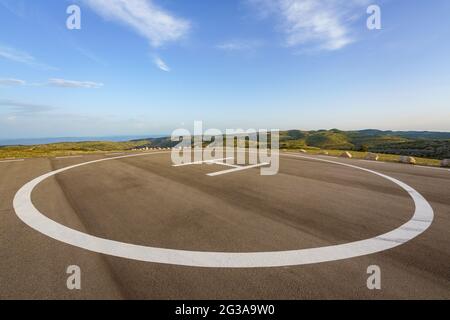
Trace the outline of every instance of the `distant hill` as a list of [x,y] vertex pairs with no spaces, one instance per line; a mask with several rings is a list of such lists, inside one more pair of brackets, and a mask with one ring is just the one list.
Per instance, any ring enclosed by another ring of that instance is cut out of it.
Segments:
[[[313,131],[291,130],[280,132],[280,148],[285,149],[317,148],[335,150],[344,150],[365,151],[401,155],[407,155],[439,159],[450,158],[450,132],[404,131],[384,131],[371,129],[356,131],[344,131],[336,129],[330,130],[321,130]],[[157,147],[174,147],[177,143],[172,141],[167,137],[163,138],[152,138],[144,139],[149,142],[142,146]]]
[[281,147],[288,149],[302,147],[314,147],[324,149],[333,149],[344,150],[365,151],[401,155],[408,155],[420,157],[426,157],[439,159],[450,158],[450,133],[442,132],[426,132],[410,131],[404,132],[372,130],[350,131],[343,131],[336,129],[331,130],[307,131],[294,130],[283,132],[281,136]]
[[[404,132],[372,130],[350,131],[342,131],[337,129],[312,131],[292,130],[280,132],[280,149],[322,149],[333,150],[368,151],[377,153],[397,155],[408,155],[418,157],[437,159],[450,159],[450,133],[442,132],[422,132],[410,131]],[[177,146],[178,142],[172,142],[170,137],[150,138],[118,142],[110,141],[96,141],[94,137],[91,142],[68,142],[45,144],[0,146],[0,158],[16,157],[44,157],[113,151],[125,151],[145,147],[159,147],[164,148]]]
[[[34,138],[4,139],[0,139],[0,147],[11,146],[23,146],[44,145],[60,143],[67,143],[71,142],[75,143],[82,142],[90,142],[94,141],[99,142],[117,142],[138,141],[142,139],[150,137],[148,136],[106,136],[102,137],[96,136],[86,137],[63,137],[41,138]],[[162,136],[160,135],[154,136],[154,138]]]
[[369,136],[387,136],[385,135],[396,136],[411,139],[422,139],[443,140],[450,140],[450,132],[440,132],[418,131],[385,131],[370,129],[368,130],[355,131],[359,134]]

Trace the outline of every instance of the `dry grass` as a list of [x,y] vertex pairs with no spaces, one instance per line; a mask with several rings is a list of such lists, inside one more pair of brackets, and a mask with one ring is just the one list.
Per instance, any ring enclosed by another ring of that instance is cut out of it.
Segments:
[[148,141],[137,141],[135,142],[90,142],[68,143],[59,143],[42,145],[24,146],[9,146],[0,148],[0,159],[17,158],[57,157],[90,154],[101,154],[107,152],[118,152],[130,150],[140,145],[148,143]]
[[[338,150],[331,150],[309,149],[305,149],[309,154],[318,155],[327,151],[329,156],[338,157],[347,151]],[[441,162],[440,160],[426,158],[414,157],[417,165],[430,166],[439,167]],[[390,162],[399,162],[400,156],[396,155],[384,154],[379,154],[379,161]],[[368,153],[369,152],[348,151],[355,159],[365,159]],[[289,152],[299,152],[294,150],[286,150]]]
[[[150,141],[134,141],[132,142],[90,142],[68,143],[60,143],[43,145],[25,146],[9,146],[0,148],[0,159],[17,159],[43,157],[55,157],[79,155],[90,154],[101,154],[107,152],[121,152],[129,150],[141,145],[148,144]],[[335,156],[339,157],[345,151],[339,150],[327,150],[311,147],[302,147],[310,154],[316,155],[326,152],[331,156]],[[440,167],[440,160],[434,159],[415,157],[417,165]],[[379,154],[379,161],[392,162],[399,162],[400,156],[396,155],[383,154]],[[347,151],[356,159],[363,159],[367,156],[367,152]],[[300,152],[297,150],[285,150],[292,152]]]

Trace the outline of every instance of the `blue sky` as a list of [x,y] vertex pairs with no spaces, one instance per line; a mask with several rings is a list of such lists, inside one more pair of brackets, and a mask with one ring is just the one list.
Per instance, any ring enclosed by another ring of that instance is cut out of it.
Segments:
[[[446,0],[385,0],[381,1],[349,0],[231,0],[224,1],[200,0],[191,1],[170,0],[0,0],[0,139],[40,137],[77,136],[134,135],[169,133],[180,127],[192,127],[194,120],[202,120],[207,128],[352,129],[376,128],[381,129],[450,131],[450,2]],[[382,30],[368,30],[366,26],[367,8],[371,4],[380,5],[382,15]],[[67,7],[76,3],[81,9],[81,30],[66,29]]]

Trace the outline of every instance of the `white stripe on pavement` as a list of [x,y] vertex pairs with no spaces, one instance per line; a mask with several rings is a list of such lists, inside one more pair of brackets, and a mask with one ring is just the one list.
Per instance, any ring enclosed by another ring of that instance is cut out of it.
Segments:
[[117,153],[110,153],[104,155],[106,156],[114,156],[126,154],[123,152],[119,152]]
[[[396,179],[369,169],[335,161],[316,159],[325,163],[340,165],[370,173],[388,180],[399,186],[408,193],[415,205],[415,212],[410,220],[396,229],[384,234],[368,239],[342,244],[322,247],[284,251],[260,252],[212,252],[179,250],[144,246],[110,240],[93,236],[70,228],[52,220],[36,208],[31,199],[31,195],[36,186],[45,180],[60,173],[83,166],[119,159],[141,156],[143,155],[130,155],[91,161],[71,166],[45,174],[25,184],[16,194],[13,201],[13,205],[16,215],[27,225],[37,231],[55,240],[90,251],[138,261],[175,265],[211,268],[255,268],[292,266],[312,264],[348,259],[377,253],[397,247],[417,237],[427,230],[432,224],[434,217],[433,209],[423,196],[410,186]],[[292,157],[307,158],[293,155]],[[159,153],[153,153],[148,155],[154,155]]]
[[229,164],[225,162],[214,162],[211,164],[215,164],[225,166],[236,168],[238,168],[242,166],[231,164]]
[[217,164],[222,164],[218,161],[222,161],[234,159],[233,157],[227,157],[229,158],[215,159],[201,161],[197,161],[195,162],[185,163],[181,164],[173,165],[173,167],[180,167],[184,166],[195,165],[204,164],[213,163],[213,164],[217,162]]
[[270,165],[270,163],[263,163],[259,164],[251,165],[247,166],[243,166],[232,169],[222,171],[208,174],[207,175],[211,177],[227,174],[229,174],[237,172],[251,169],[256,168],[262,167],[263,166]]
[[55,157],[54,159],[60,160],[63,159],[72,159],[77,158],[81,158],[84,156],[64,156],[62,157]]

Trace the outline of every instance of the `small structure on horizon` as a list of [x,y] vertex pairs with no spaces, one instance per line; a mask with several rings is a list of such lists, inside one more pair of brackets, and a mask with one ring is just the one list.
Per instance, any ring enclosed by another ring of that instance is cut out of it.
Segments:
[[441,166],[444,167],[450,167],[450,159],[443,159],[441,162]]
[[406,164],[416,164],[416,159],[414,157],[408,156],[400,156],[400,162]]
[[374,153],[368,153],[365,158],[367,160],[374,161],[378,161],[379,159],[379,155]]
[[345,152],[343,153],[342,153],[340,157],[344,158],[348,158],[349,159],[353,158],[352,154],[349,152]]

